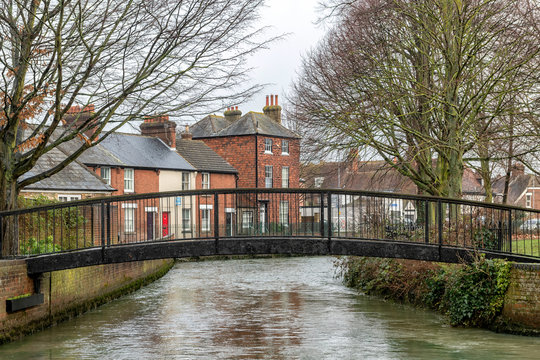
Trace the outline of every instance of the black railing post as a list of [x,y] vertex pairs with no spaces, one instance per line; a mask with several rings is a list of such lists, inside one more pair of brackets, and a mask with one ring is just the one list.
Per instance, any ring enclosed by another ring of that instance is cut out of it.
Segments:
[[323,193],[320,193],[320,234],[321,238],[324,237],[325,232],[324,227],[324,200]]
[[511,208],[508,212],[508,234],[509,244],[509,248],[508,252],[511,253],[512,253],[512,233],[513,231],[512,226],[513,228],[512,219],[512,212]]
[[105,224],[105,205],[104,201],[101,201],[100,220],[100,228],[101,246],[104,247],[105,247],[106,243]]
[[3,243],[4,237],[3,226],[4,218],[1,214],[0,216],[0,258],[1,258],[5,257],[3,253]]
[[328,240],[331,240],[333,234],[332,227],[332,203],[331,199],[332,195],[329,191],[327,195],[328,211],[327,215],[328,217]]
[[107,246],[110,246],[111,244],[111,216],[110,207],[110,203],[107,203]]
[[214,235],[216,243],[216,247],[217,246],[217,242],[219,239],[219,211],[218,194],[214,192]]
[[425,202],[424,211],[424,225],[425,223],[424,230],[424,235],[425,243],[428,244],[429,242],[429,212],[430,210],[429,201],[426,200]]
[[441,199],[437,201],[438,213],[438,230],[439,254],[439,261],[441,257],[441,249],[443,241],[443,212]]

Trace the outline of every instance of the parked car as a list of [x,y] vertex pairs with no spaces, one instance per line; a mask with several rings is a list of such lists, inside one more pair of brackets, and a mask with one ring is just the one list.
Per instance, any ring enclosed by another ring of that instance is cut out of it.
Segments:
[[538,218],[533,218],[525,221],[519,228],[520,230],[525,231],[536,230],[540,228],[540,219]]

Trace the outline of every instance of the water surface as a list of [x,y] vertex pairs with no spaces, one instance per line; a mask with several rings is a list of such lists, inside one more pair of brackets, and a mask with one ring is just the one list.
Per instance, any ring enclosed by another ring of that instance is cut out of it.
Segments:
[[217,261],[179,263],[163,278],[137,292],[114,301],[84,315],[13,343],[0,346],[0,359],[511,359],[540,359],[540,339],[493,333],[487,330],[451,328],[441,316],[432,312],[384,301],[357,293],[345,287],[334,276],[332,258],[325,257]]

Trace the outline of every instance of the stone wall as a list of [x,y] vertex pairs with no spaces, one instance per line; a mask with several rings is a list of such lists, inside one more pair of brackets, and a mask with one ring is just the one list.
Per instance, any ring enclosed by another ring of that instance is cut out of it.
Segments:
[[540,330],[540,265],[536,264],[514,264],[511,274],[510,286],[507,293],[503,310],[503,317],[511,322],[535,329]]
[[[95,266],[45,273],[36,281],[28,277],[24,260],[5,260],[0,262],[0,344],[15,339],[86,311],[130,291],[136,289],[162,275],[172,266],[174,260],[157,260]],[[12,313],[6,313],[6,300],[18,296],[37,292],[44,294],[44,303],[27,309]]]

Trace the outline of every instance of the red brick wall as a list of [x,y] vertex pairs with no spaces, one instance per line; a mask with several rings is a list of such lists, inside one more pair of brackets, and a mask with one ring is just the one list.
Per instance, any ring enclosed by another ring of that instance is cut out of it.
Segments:
[[[283,166],[289,166],[289,187],[294,188],[299,187],[299,170],[300,144],[298,139],[285,139],[289,141],[289,155],[281,155],[282,138],[257,135],[252,136],[241,136],[212,138],[202,139],[206,144],[238,170],[239,174],[238,187],[243,188],[253,188],[256,184],[255,178],[256,174],[255,167],[255,145],[257,136],[258,174],[258,188],[264,188],[265,184],[265,165],[273,165],[273,187],[277,188],[281,188],[282,182],[281,175]],[[272,150],[272,154],[265,154],[265,138],[271,138],[273,142]]]
[[[159,176],[158,172],[154,170],[134,169],[134,192],[128,194],[135,194],[155,192],[159,192]],[[117,190],[112,193],[112,195],[125,195],[124,189],[124,168],[111,168],[111,186]],[[96,174],[101,176],[101,171],[99,167],[93,169]]]
[[237,136],[235,137],[209,138],[202,140],[219,155],[232,165],[238,172],[238,187],[243,188],[251,188],[255,187],[255,136]]
[[6,299],[25,294],[35,292],[33,280],[28,277],[25,262],[21,260],[5,260],[0,262],[0,304],[4,304],[0,308],[0,343],[4,340],[12,338],[31,330],[29,326],[40,328],[58,320],[58,316],[66,311],[94,301],[136,281],[155,273],[173,261],[171,260],[157,260],[85,267],[43,274],[41,281],[41,291],[44,295],[44,304],[9,314],[6,311]]
[[[236,188],[236,176],[237,175],[233,174],[210,173],[210,189],[221,189]],[[196,176],[196,185],[195,189],[202,189],[202,173],[198,172]]]

